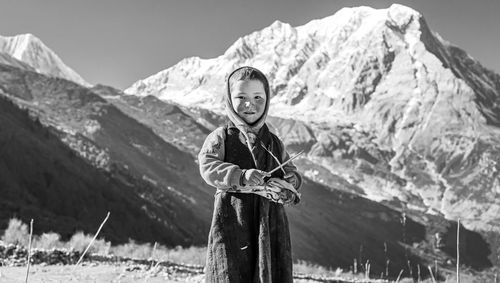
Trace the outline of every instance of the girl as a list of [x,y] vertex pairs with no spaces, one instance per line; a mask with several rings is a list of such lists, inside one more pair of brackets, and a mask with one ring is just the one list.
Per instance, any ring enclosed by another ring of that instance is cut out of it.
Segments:
[[[295,166],[290,162],[272,173],[268,173],[290,158],[282,142],[278,137],[270,132],[265,122],[268,113],[270,97],[268,80],[260,71],[251,67],[241,67],[232,72],[227,79],[227,91],[225,99],[226,114],[230,122],[226,126],[218,128],[208,135],[198,157],[201,175],[208,184],[216,188],[213,217],[208,242],[206,270],[206,282],[293,282],[290,235],[287,218],[283,204],[295,204],[299,201],[297,190],[301,185],[302,180]],[[292,188],[279,191],[269,189],[269,178]]]

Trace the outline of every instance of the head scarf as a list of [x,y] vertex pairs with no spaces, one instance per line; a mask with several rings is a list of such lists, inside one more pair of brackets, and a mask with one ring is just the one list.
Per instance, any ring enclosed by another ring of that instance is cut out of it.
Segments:
[[[245,138],[249,144],[253,145],[253,140],[259,131],[261,127],[265,124],[269,108],[270,98],[269,84],[267,79],[263,73],[259,70],[255,68],[246,66],[235,69],[228,77],[227,80],[227,91],[225,101],[225,108],[228,119],[229,118],[245,137]],[[234,74],[241,71],[250,72],[254,72],[254,74],[245,80],[257,80],[262,82],[266,96],[266,103],[264,111],[262,115],[258,120],[251,124],[247,124],[235,111],[231,99],[231,79]]]

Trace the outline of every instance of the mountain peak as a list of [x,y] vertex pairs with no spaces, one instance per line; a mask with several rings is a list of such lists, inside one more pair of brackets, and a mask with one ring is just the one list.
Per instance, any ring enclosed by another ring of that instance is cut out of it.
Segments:
[[414,16],[423,16],[419,12],[407,6],[402,5],[397,3],[393,4],[387,9],[389,13],[393,13],[404,14]]
[[14,36],[24,41],[30,41],[41,42],[41,40],[39,39],[31,33],[27,33],[23,34],[20,34],[16,36]]
[[35,69],[37,72],[51,76],[58,77],[73,81],[85,86],[91,86],[82,77],[64,63],[58,56],[58,55],[49,48],[37,37],[30,33],[7,37],[0,36],[0,52],[3,52],[18,60],[23,62]]
[[422,16],[420,13],[413,9],[399,4],[392,4],[387,10],[387,17],[394,23],[401,27],[404,27],[408,25],[414,20],[419,20]]
[[277,28],[282,28],[280,27],[284,24],[286,23],[284,23],[279,20],[275,20],[271,25],[270,27]]

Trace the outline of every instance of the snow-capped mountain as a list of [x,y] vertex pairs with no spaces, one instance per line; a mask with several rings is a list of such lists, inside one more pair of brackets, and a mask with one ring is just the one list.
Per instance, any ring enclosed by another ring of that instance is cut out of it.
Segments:
[[[407,7],[396,4],[387,9],[376,10],[368,7],[346,8],[327,18],[315,20],[296,28],[278,21],[266,28],[239,39],[221,56],[207,60],[194,57],[184,59],[174,66],[134,84],[124,92],[141,96],[152,95],[187,106],[200,106],[221,111],[220,98],[225,91],[224,78],[234,68],[243,65],[252,65],[264,71],[268,76],[273,87],[272,114],[281,117],[291,117],[316,121],[341,121],[362,119],[364,107],[372,99],[382,99],[384,93],[391,93],[394,86],[408,88],[415,94],[424,93],[427,87],[422,80],[428,79],[439,82],[449,82],[453,85],[439,91],[457,92],[457,87],[471,97],[473,91],[450,71],[450,65],[462,63],[469,58],[456,58],[451,52],[448,45],[429,30],[421,14]],[[492,78],[478,78],[483,85],[492,85]]]
[[35,69],[37,72],[55,77],[63,78],[85,86],[91,86],[82,77],[69,67],[50,49],[38,38],[31,34],[16,35],[18,36],[6,37],[0,36],[0,53],[5,53]]
[[[243,65],[251,65],[263,70],[268,76],[274,89],[272,103],[273,114],[279,116],[324,118],[327,112],[327,120],[331,120],[333,112],[339,112],[336,106],[347,99],[347,94],[351,93],[355,81],[351,81],[351,77],[362,71],[364,67],[379,67],[381,62],[392,63],[387,56],[394,56],[394,48],[407,51],[409,42],[419,42],[419,27],[414,27],[409,33],[404,30],[396,35],[390,25],[402,28],[406,22],[420,17],[417,12],[405,7],[394,5],[388,10],[377,10],[366,7],[342,9],[334,15],[324,19],[312,21],[305,25],[296,28],[278,21],[266,28],[239,39],[220,57],[206,60],[195,57],[185,59],[174,66],[150,77],[135,83],[124,92],[139,95],[152,95],[184,105],[203,106],[213,109],[224,92],[224,77],[234,68]],[[402,21],[399,25],[394,18]],[[404,33],[404,38],[398,37]]]
[[270,114],[286,120],[300,120],[307,123],[297,130],[292,122],[281,134],[285,140],[292,138],[294,147],[305,147],[309,152],[306,160],[299,162],[308,176],[330,181],[341,176],[355,191],[374,200],[390,203],[397,199],[407,209],[429,214],[441,214],[452,220],[461,218],[466,227],[484,231],[491,230],[500,231],[500,157],[499,152],[500,130],[500,76],[483,67],[464,51],[452,45],[430,30],[421,14],[410,8],[395,4],[388,8],[378,10],[367,7],[345,8],[330,17],[312,21],[296,28],[278,21],[270,26],[239,39],[222,55],[214,59],[186,58],[174,66],[133,84],[125,93],[140,96],[150,95],[185,106],[206,108],[222,113],[221,98],[225,91],[224,77],[234,68],[244,65],[254,66],[266,73],[272,86],[272,94]]

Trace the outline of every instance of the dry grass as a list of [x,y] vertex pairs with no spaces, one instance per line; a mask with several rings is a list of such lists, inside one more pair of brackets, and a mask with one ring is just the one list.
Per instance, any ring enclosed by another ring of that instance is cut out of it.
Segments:
[[110,212],[108,212],[107,215],[103,221],[92,239],[85,249],[81,256],[76,265],[77,266],[80,264],[83,259],[85,255],[89,250],[94,242],[97,238],[101,230],[108,219],[110,215]]
[[338,269],[334,270],[330,268],[322,266],[316,264],[301,260],[299,260],[293,264],[294,272],[298,273],[309,274],[319,274],[332,277],[337,276],[340,274],[344,273],[342,269]]
[[[118,256],[142,259],[153,259],[159,261],[172,261],[177,263],[181,263],[201,265],[205,265],[206,247],[190,247],[184,248],[180,246],[169,248],[163,245],[156,245],[156,248],[149,243],[143,244],[138,244],[133,240],[129,240],[129,242],[125,244],[110,247],[110,253]],[[154,258],[152,258],[153,254],[154,249]]]
[[[152,259],[156,261],[169,261],[177,263],[191,264],[205,266],[206,247],[169,247],[162,245],[153,245],[149,243],[138,243],[132,240],[124,244],[112,246],[111,243],[101,238],[95,240],[89,249],[89,253],[104,255],[113,255],[130,258],[143,259]],[[82,232],[77,232],[67,242],[61,241],[60,235],[56,233],[50,232],[37,236],[33,236],[32,243],[33,248],[51,249],[56,248],[74,249],[83,252],[88,245],[92,242],[93,236]],[[305,261],[300,260],[294,263],[294,272],[300,274],[306,274],[316,276],[321,276],[335,278],[343,278],[350,280],[360,280],[357,282],[369,282],[365,272],[359,272],[345,271],[339,268],[335,269],[329,268]],[[14,218],[9,221],[9,225],[0,239],[7,244],[17,244],[28,248],[30,236],[28,226],[18,219]],[[442,282],[449,283],[457,281],[457,275],[450,271],[445,274],[443,280],[438,280],[430,267],[426,267],[431,271],[431,277],[419,282],[428,283]],[[472,282],[479,277],[483,276],[486,282],[493,282],[493,277],[486,273],[474,276],[465,273],[461,270],[460,275],[462,283],[468,282]],[[397,282],[406,283],[413,282],[412,278],[404,278],[398,277]],[[497,268],[491,272],[498,272]],[[364,265],[365,270],[369,268]]]
[[61,237],[59,234],[52,232],[48,232],[50,233],[43,233],[42,235],[35,237],[33,245],[35,248],[42,249],[63,248],[64,244],[61,241]]
[[29,245],[28,248],[27,268],[25,282],[28,283],[29,273],[31,261],[31,251],[32,245],[33,227],[33,219],[31,219],[30,224]]
[[6,243],[19,245],[26,246],[29,244],[29,237],[28,226],[20,220],[16,218],[12,218],[9,222],[7,229],[5,230],[4,234],[1,238],[2,241]]

